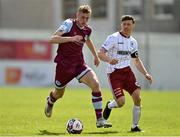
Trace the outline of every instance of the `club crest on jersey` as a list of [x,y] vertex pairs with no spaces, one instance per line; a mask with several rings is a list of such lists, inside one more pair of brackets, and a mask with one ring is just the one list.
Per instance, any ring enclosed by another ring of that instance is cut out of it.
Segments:
[[133,46],[133,42],[131,40],[131,46]]

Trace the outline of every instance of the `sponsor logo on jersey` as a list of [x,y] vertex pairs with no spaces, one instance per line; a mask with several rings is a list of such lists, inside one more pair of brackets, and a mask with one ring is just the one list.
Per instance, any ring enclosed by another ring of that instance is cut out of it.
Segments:
[[117,51],[117,54],[124,55],[128,55],[132,53],[129,51]]
[[118,42],[118,44],[124,44],[124,42]]

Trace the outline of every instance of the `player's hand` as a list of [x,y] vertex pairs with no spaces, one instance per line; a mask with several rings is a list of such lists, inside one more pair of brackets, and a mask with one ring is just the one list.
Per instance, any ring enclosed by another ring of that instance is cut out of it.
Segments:
[[153,79],[151,75],[147,73],[145,76],[147,80],[148,80],[151,85],[153,80]]
[[75,42],[82,43],[83,37],[79,35],[76,35],[72,37],[72,42]]
[[111,59],[109,62],[109,64],[114,65],[118,63],[118,60],[116,59]]
[[95,57],[94,60],[94,64],[97,68],[98,65],[99,67],[100,61],[98,57]]

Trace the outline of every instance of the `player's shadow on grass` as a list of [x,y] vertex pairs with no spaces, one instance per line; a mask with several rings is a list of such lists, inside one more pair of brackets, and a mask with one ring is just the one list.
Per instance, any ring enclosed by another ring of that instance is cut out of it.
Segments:
[[40,134],[39,132],[38,135],[65,135],[65,133],[58,133],[50,132],[46,130],[39,130]]
[[98,134],[104,135],[111,134],[116,134],[120,132],[114,131],[104,131],[98,132],[100,131],[96,132],[85,132],[82,134],[91,134],[91,135],[95,134],[93,135]]

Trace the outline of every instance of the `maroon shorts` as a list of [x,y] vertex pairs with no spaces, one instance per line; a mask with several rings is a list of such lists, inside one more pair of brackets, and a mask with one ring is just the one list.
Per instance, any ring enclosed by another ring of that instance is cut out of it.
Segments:
[[61,89],[65,87],[67,83],[69,83],[72,79],[76,77],[79,80],[88,72],[91,70],[85,63],[76,63],[68,64],[64,64],[61,62],[59,63],[57,63],[56,67],[55,82],[55,86],[57,89]]
[[138,88],[140,88],[140,86],[137,82],[133,72],[132,71],[130,67],[124,67],[126,68],[119,69],[115,69],[115,71],[109,74],[108,75],[109,81],[112,88],[113,94],[116,99],[117,99],[122,96],[124,96],[123,89],[127,91],[130,95]]

